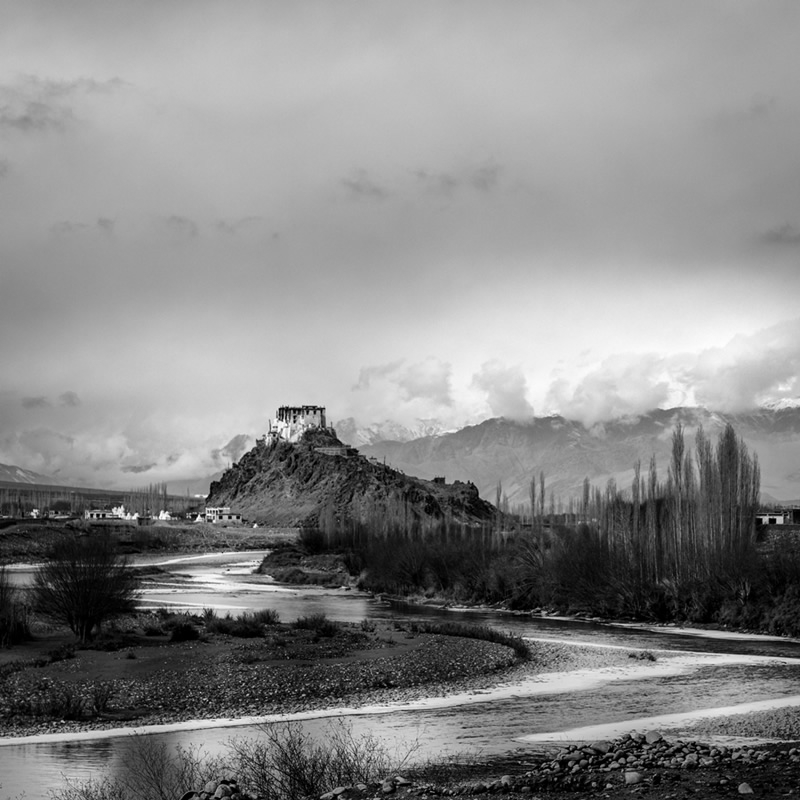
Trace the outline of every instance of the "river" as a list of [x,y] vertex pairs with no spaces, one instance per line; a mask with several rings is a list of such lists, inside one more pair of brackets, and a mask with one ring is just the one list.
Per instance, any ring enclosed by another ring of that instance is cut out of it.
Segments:
[[[482,694],[410,703],[402,707],[335,711],[333,716],[346,715],[355,733],[374,732],[400,752],[418,745],[417,756],[501,754],[519,748],[541,749],[541,740],[553,741],[575,735],[568,732],[584,726],[593,726],[586,738],[648,724],[658,725],[664,715],[690,715],[741,704],[800,703],[800,643],[780,639],[614,625],[477,610],[448,611],[384,602],[351,590],[277,587],[268,577],[251,574],[264,552],[247,552],[169,558],[141,557],[135,563],[168,568],[171,573],[152,585],[141,596],[142,608],[167,607],[195,612],[211,606],[222,613],[274,608],[285,622],[319,611],[339,621],[384,620],[456,615],[461,619],[494,626],[533,639],[554,639],[605,647],[643,648],[666,655],[653,665],[605,670],[548,680],[539,677]],[[48,789],[61,784],[65,776],[77,779],[113,775],[141,740],[126,732],[120,735],[90,734],[84,738],[62,741],[39,740],[22,744],[0,744],[0,798],[46,797]],[[257,737],[257,726],[227,723],[224,727],[200,723],[148,733],[148,741],[183,747],[201,747],[209,754],[222,752],[232,737]],[[313,733],[323,735],[332,715],[297,717]],[[21,586],[30,582],[31,568],[14,567],[13,581]]]

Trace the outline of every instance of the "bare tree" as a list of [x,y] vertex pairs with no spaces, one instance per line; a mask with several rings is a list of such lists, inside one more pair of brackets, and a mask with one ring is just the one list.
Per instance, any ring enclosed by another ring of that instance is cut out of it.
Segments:
[[139,582],[134,571],[124,558],[117,555],[110,539],[106,537],[71,538],[57,543],[45,564],[38,568],[35,575],[33,593],[35,607],[49,618],[66,623],[82,643],[91,639],[104,620],[133,609]]

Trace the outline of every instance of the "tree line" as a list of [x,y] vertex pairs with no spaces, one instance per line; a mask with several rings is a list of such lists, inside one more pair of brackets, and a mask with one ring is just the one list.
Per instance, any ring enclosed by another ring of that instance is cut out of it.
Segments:
[[619,488],[612,480],[601,488],[584,481],[581,497],[570,499],[566,512],[547,489],[544,473],[531,478],[528,518],[503,512],[504,497],[498,484],[498,513],[493,523],[473,528],[446,518],[434,523],[407,522],[401,507],[345,530],[335,526],[317,535],[316,547],[343,552],[349,568],[367,590],[407,596],[433,595],[462,602],[502,603],[518,609],[549,608],[619,618],[708,622],[769,629],[779,633],[800,633],[800,547],[771,551],[758,544],[755,523],[760,493],[759,461],[729,424],[713,444],[701,427],[691,448],[681,424],[673,430],[670,462],[662,473],[653,457],[644,472],[639,462],[633,465],[632,485]]
[[141,515],[167,510],[172,514],[183,514],[197,505],[197,501],[187,495],[169,494],[167,482],[156,482],[140,488],[126,491],[102,490],[51,486],[47,487],[21,484],[0,486],[0,516],[24,517],[36,509],[43,515],[49,512],[68,515],[82,515],[86,510],[99,508],[104,509],[123,505],[127,511]]

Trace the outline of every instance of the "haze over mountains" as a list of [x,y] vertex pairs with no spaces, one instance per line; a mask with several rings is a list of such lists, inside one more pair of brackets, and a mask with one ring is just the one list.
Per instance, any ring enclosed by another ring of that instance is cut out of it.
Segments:
[[[790,503],[800,497],[800,402],[784,400],[746,413],[728,414],[696,408],[657,409],[642,415],[621,418],[585,427],[582,423],[556,415],[517,422],[500,416],[452,431],[436,419],[422,419],[408,426],[390,420],[361,426],[352,417],[335,422],[336,433],[342,441],[410,475],[425,479],[443,476],[448,480],[471,481],[478,487],[481,497],[494,502],[498,480],[512,505],[528,503],[530,479],[544,473],[547,490],[563,500],[580,495],[584,478],[602,488],[612,478],[622,490],[630,486],[635,462],[640,459],[643,473],[647,471],[651,457],[655,454],[660,479],[666,478],[670,455],[672,432],[679,421],[685,429],[687,447],[694,448],[695,433],[701,424],[713,443],[728,421],[758,456],[762,473],[762,498],[765,503],[777,502]],[[58,479],[12,465],[0,465],[0,482],[69,484],[69,476],[60,475]],[[169,491],[178,494],[207,494],[211,481],[220,479],[222,470],[210,475],[189,476],[183,480],[169,481]],[[255,444],[256,433],[236,435],[237,458]]]

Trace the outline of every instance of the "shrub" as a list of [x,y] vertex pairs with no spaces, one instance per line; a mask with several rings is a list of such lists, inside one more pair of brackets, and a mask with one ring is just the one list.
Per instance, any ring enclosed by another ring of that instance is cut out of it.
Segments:
[[301,629],[312,630],[320,636],[331,637],[335,636],[340,628],[339,624],[334,621],[328,619],[324,613],[318,613],[298,618],[292,625],[297,629]]
[[62,644],[59,648],[48,651],[48,657],[51,663],[57,662],[74,658],[75,656],[75,648],[74,644]]
[[376,735],[368,733],[355,737],[350,726],[340,719],[328,725],[321,740],[317,741],[297,723],[282,723],[260,726],[261,736],[258,740],[234,740],[231,744],[233,770],[240,778],[241,783],[260,796],[283,800],[320,795],[337,787],[371,782],[399,772],[419,746],[413,744],[404,755],[392,755]]
[[252,638],[264,635],[264,626],[278,624],[279,616],[277,612],[271,609],[265,609],[254,612],[246,612],[233,619],[229,613],[223,618],[214,616],[205,618],[205,627],[207,632],[244,638]]
[[180,642],[197,640],[201,637],[197,629],[190,621],[186,620],[186,621],[178,623],[173,627],[170,638],[170,642]]

